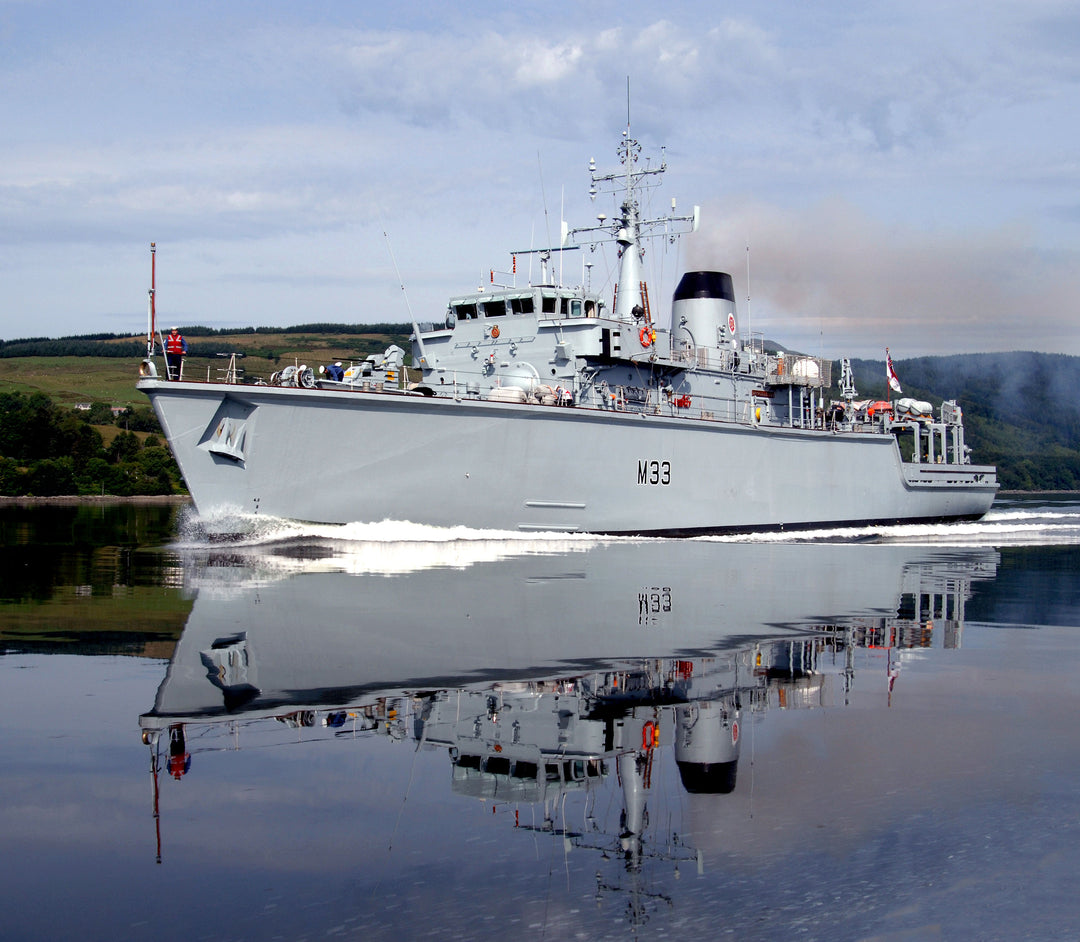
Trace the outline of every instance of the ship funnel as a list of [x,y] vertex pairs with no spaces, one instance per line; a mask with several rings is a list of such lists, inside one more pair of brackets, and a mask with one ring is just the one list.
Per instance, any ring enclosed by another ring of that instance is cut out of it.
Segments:
[[674,336],[698,348],[718,347],[734,342],[737,329],[733,281],[729,274],[715,271],[698,271],[684,273],[674,293],[672,309],[672,331]]
[[684,787],[691,793],[728,794],[735,788],[739,749],[739,712],[720,702],[706,701],[681,706],[676,709],[675,758]]

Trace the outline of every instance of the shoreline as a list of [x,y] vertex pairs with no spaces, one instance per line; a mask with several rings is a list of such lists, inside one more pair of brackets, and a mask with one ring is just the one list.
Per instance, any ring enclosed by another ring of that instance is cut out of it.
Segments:
[[[0,496],[0,506],[64,505],[87,504],[109,504],[162,505],[192,503],[191,495],[143,495],[127,496],[105,495],[65,495],[40,497],[30,496]],[[999,490],[998,497],[1080,496],[1080,490]]]
[[125,504],[164,505],[175,503],[191,503],[191,498],[187,495],[137,495],[133,496],[93,495],[69,495],[44,497],[24,496],[0,496],[0,506],[66,505],[87,504]]
[[1080,495],[1080,490],[998,490],[998,496],[1007,497],[1032,496],[1051,496]]

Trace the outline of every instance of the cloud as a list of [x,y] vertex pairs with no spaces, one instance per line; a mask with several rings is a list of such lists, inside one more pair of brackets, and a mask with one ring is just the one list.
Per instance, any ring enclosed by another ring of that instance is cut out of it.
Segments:
[[778,57],[763,31],[745,21],[729,19],[703,31],[660,20],[637,29],[568,27],[539,34],[534,29],[448,33],[353,31],[311,34],[304,45],[332,58],[345,86],[348,113],[387,112],[421,124],[447,128],[462,123],[500,129],[530,127],[535,132],[537,120],[548,122],[542,134],[577,138],[599,126],[609,113],[626,113],[626,74],[630,73],[632,118],[646,121],[669,112],[695,110],[696,99],[776,77]]

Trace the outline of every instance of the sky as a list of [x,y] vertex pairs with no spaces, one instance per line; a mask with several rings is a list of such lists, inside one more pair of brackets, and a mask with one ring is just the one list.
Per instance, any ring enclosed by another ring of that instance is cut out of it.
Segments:
[[[790,347],[827,356],[884,357],[1022,350],[1080,354],[1080,6],[1059,0],[731,2],[716,0],[477,3],[274,2],[97,3],[0,0],[0,339],[96,333],[145,333],[151,242],[155,242],[158,323],[218,327],[443,320],[448,296],[474,289],[511,265],[510,252],[557,241],[560,217],[579,227],[611,208],[588,202],[588,160],[612,170],[623,130],[668,167],[661,203],[677,196],[679,213],[701,205],[701,227],[672,246],[648,251],[650,295],[664,314],[680,270],[721,269],[734,275],[741,326]],[[591,258],[590,286],[610,291],[611,254]],[[564,282],[583,281],[582,254],[563,268]],[[520,258],[517,284],[539,276]]]

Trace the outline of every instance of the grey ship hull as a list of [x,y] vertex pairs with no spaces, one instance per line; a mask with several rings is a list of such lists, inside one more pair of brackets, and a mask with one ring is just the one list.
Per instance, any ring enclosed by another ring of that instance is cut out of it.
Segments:
[[993,467],[903,463],[892,436],[666,417],[601,410],[369,392],[170,382],[152,377],[139,381],[139,389],[149,395],[200,515],[239,511],[323,523],[403,521],[439,526],[463,525],[482,529],[671,535],[979,518],[989,509],[996,492]]

